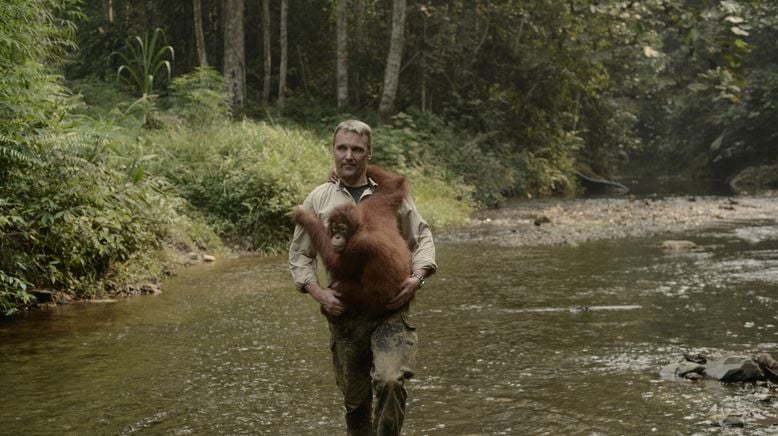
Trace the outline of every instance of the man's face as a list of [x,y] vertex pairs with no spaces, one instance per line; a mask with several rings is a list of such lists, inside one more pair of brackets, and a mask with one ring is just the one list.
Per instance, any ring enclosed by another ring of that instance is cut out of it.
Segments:
[[333,149],[336,172],[339,178],[349,185],[355,186],[356,184],[367,183],[361,179],[366,176],[367,163],[371,152],[370,147],[367,143],[367,136],[361,136],[356,133],[348,131],[340,131],[335,135]]

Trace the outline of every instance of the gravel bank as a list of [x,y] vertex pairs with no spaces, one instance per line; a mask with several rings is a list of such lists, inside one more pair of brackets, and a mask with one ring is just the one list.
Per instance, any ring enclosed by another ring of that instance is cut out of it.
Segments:
[[467,226],[447,231],[435,236],[442,242],[480,242],[506,246],[558,245],[576,245],[587,241],[677,233],[737,221],[769,220],[778,223],[778,196],[763,196],[703,197],[631,198],[596,198],[565,200],[534,200],[518,201],[503,208],[478,212],[471,217]]

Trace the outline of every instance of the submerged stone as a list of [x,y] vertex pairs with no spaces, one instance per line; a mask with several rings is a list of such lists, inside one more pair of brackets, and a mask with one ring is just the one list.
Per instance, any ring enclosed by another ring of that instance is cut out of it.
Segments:
[[716,422],[715,425],[724,428],[744,428],[745,424],[740,417],[736,416],[728,416]]

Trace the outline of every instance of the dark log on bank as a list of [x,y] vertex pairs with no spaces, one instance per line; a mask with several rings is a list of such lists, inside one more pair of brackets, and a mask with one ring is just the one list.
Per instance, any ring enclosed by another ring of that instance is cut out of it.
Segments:
[[574,172],[577,177],[580,184],[585,190],[586,194],[601,195],[625,195],[629,192],[629,188],[620,183],[611,181],[598,177],[588,176],[578,171]]

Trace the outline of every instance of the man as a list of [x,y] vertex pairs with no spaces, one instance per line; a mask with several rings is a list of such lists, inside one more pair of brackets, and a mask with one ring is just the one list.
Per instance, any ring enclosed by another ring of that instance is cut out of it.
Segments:
[[[289,252],[289,265],[297,289],[310,295],[328,316],[331,339],[332,358],[337,384],[344,397],[346,422],[349,435],[386,435],[399,434],[403,423],[407,393],[403,382],[412,376],[414,371],[417,339],[415,329],[408,321],[409,302],[428,276],[436,272],[435,251],[432,235],[428,225],[418,213],[412,200],[408,196],[398,212],[400,230],[412,253],[412,275],[397,285],[399,293],[387,304],[388,314],[376,317],[343,305],[336,290],[319,285],[316,274],[316,254],[307,235],[300,226],[296,226]],[[317,187],[308,196],[302,206],[315,210],[326,226],[330,211],[341,204],[355,204],[373,193],[377,185],[367,177],[367,166],[371,156],[371,128],[361,121],[349,120],[341,123],[334,129],[333,154],[338,181],[325,183]]]

